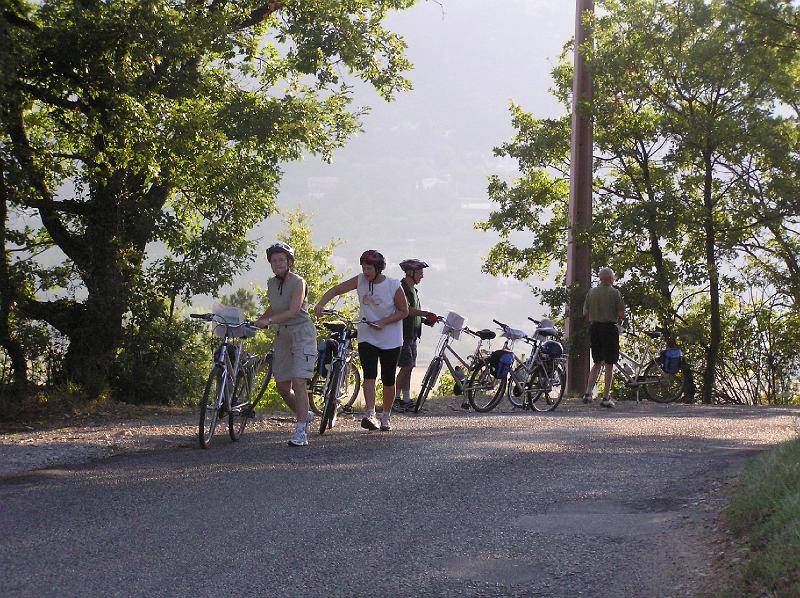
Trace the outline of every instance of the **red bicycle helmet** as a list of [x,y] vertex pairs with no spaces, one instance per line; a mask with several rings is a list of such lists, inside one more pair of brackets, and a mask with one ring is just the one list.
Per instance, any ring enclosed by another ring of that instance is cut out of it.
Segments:
[[376,250],[367,250],[360,256],[360,265],[369,265],[374,267],[376,271],[376,275],[380,274],[386,266],[386,262],[384,256]]

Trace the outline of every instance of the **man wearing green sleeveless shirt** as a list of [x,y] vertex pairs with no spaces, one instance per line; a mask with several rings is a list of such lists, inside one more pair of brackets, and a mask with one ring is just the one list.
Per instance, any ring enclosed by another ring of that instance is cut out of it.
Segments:
[[424,318],[426,325],[433,325],[437,320],[437,315],[432,312],[422,310],[416,287],[421,281],[424,276],[424,268],[429,267],[426,262],[416,259],[407,259],[399,264],[406,276],[400,281],[409,305],[409,314],[403,321],[403,342],[398,363],[399,371],[397,375],[395,407],[395,411],[408,411],[413,405],[410,396],[411,373],[416,364],[417,350],[417,343],[421,335],[421,326]]

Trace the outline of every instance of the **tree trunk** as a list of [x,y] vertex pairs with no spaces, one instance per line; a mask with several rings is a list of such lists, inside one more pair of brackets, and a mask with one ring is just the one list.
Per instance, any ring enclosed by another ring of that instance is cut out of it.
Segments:
[[713,400],[718,357],[721,343],[720,294],[718,265],[716,258],[716,241],[714,219],[714,204],[712,192],[712,186],[713,176],[710,155],[705,155],[705,176],[703,196],[706,265],[710,288],[709,292],[711,313],[710,318],[710,338],[706,351],[706,365],[703,377],[702,400],[703,404],[711,404]]
[[11,360],[14,384],[26,385],[28,373],[27,360],[22,345],[14,336],[10,328],[10,317],[16,294],[14,285],[11,281],[6,243],[7,201],[8,197],[2,165],[0,168],[0,246],[2,246],[2,254],[0,258],[0,343],[7,353]]

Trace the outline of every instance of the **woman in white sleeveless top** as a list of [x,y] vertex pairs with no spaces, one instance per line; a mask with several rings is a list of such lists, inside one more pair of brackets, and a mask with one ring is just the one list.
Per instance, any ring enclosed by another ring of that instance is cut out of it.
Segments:
[[[375,250],[367,250],[360,257],[362,273],[329,289],[321,298],[314,311],[317,316],[321,315],[325,305],[334,297],[352,291],[358,291],[361,318],[367,321],[358,326],[358,350],[363,372],[363,387],[367,413],[360,423],[364,429],[387,431],[391,429],[390,416],[395,396],[395,378],[397,362],[403,342],[402,321],[408,314],[408,304],[399,280],[386,277],[381,271],[387,266],[383,255]],[[383,414],[379,424],[375,416],[376,384],[379,361],[383,386]]]

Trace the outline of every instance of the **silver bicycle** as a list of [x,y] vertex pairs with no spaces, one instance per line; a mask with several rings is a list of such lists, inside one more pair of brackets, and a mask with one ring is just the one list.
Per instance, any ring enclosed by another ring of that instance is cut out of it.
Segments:
[[[435,386],[443,366],[447,367],[461,391],[468,395],[475,390],[475,385],[486,386],[485,376],[475,376],[476,372],[483,369],[487,361],[489,354],[488,348],[483,343],[496,337],[496,333],[488,329],[473,331],[467,327],[461,328],[458,332],[463,332],[478,339],[474,352],[463,359],[450,345],[453,335],[456,330],[447,325],[446,321],[441,316],[437,319],[444,324],[435,354],[424,375],[419,395],[413,408],[413,413],[419,413],[430,393]],[[469,404],[465,402],[461,407],[468,408]],[[454,367],[451,357],[457,362]]]
[[[618,362],[613,365],[623,378],[625,387],[635,390],[636,402],[640,402],[640,393],[643,389],[647,399],[661,403],[669,403],[686,396],[692,399],[694,385],[691,372],[686,362],[682,358],[679,368],[674,372],[666,371],[662,350],[657,350],[654,346],[654,341],[662,337],[662,332],[657,330],[638,333],[623,330],[619,333],[636,354],[620,350]],[[593,394],[594,387],[587,390],[587,394]]]
[[[244,352],[246,336],[254,336],[259,329],[246,321],[236,324],[228,323],[221,315],[210,313],[205,314],[189,314],[192,318],[204,320],[216,324],[223,339],[214,351],[211,371],[207,381],[201,402],[198,432],[199,441],[202,448],[209,448],[219,420],[227,415],[229,434],[232,441],[237,441],[245,429],[248,420],[254,417],[255,409],[265,392],[272,375],[272,351],[261,357]],[[253,399],[253,389],[256,385],[259,389]]]
[[532,336],[524,335],[519,339],[531,346],[531,352],[523,363],[515,354],[515,364],[511,370],[509,383],[507,387],[508,399],[515,407],[542,412],[553,411],[559,406],[565,392],[566,368],[566,356],[561,343],[557,339],[561,336],[551,320],[537,320],[529,318],[537,326]]

